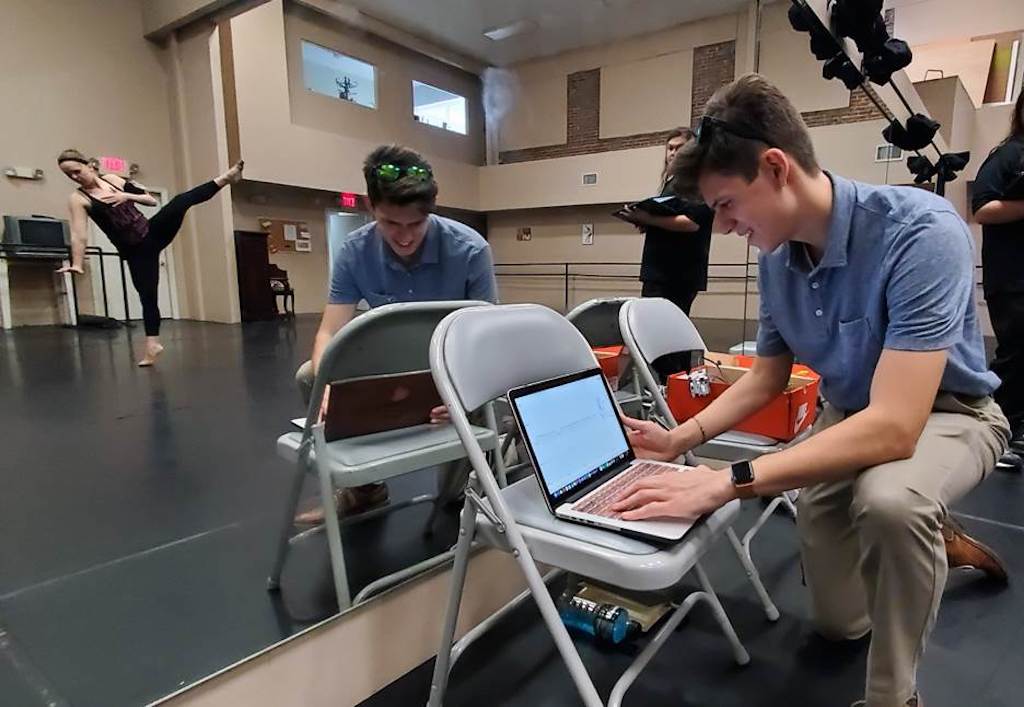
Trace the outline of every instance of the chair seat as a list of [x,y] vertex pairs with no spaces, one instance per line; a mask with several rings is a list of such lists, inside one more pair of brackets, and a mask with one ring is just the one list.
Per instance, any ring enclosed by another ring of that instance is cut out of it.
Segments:
[[[329,470],[338,486],[350,486],[379,481],[413,471],[464,458],[466,454],[454,426],[424,424],[416,426],[334,441],[327,444]],[[303,432],[290,432],[279,437],[277,442],[278,456],[296,464]],[[482,449],[486,451],[496,448],[497,437],[492,431],[484,427],[472,426],[472,430]],[[310,450],[310,463],[315,463],[315,451]]]
[[802,432],[790,442],[782,442],[766,436],[734,431],[728,431],[708,441],[694,450],[697,455],[708,458],[731,462],[754,459],[762,455],[779,451],[798,443],[810,436],[810,428]]
[[[557,519],[548,511],[535,476],[529,476],[501,490],[502,497],[516,521],[535,560],[620,587],[640,591],[654,591],[674,586],[712,545],[712,541],[729,527],[739,513],[740,501],[731,501],[689,531],[680,542],[666,547],[661,547],[613,532]],[[493,546],[508,549],[507,539],[484,514],[478,514],[477,519],[480,537]]]

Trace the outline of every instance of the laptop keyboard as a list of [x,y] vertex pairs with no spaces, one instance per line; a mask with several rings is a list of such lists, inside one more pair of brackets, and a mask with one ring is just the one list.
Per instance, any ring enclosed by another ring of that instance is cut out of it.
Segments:
[[674,467],[658,463],[645,462],[634,465],[628,470],[602,486],[586,497],[577,502],[571,507],[573,511],[614,519],[621,519],[621,514],[611,510],[611,506],[620,499],[629,486],[643,478],[673,471]]

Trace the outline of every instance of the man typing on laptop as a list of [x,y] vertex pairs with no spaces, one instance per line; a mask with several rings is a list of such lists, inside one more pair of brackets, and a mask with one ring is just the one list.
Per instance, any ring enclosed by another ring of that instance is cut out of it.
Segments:
[[[334,257],[328,302],[315,337],[311,359],[300,367],[295,378],[307,406],[321,357],[331,339],[354,316],[356,305],[364,299],[371,308],[397,302],[460,300],[497,301],[497,289],[489,244],[476,231],[462,223],[433,214],[438,188],[430,164],[413,150],[395,145],[377,147],[365,160],[363,169],[370,206],[375,220],[348,235]],[[388,501],[388,490],[383,483],[337,491],[335,501],[338,513],[356,513]],[[444,499],[455,495],[464,482],[463,473],[452,465],[441,476],[439,492]],[[298,514],[295,521],[300,524],[318,524],[324,520],[322,507]],[[442,421],[448,416],[441,406],[432,412],[432,421]]]
[[760,319],[758,358],[752,370],[702,412],[670,432],[648,422],[626,420],[637,455],[670,460],[747,418],[784,390],[795,355],[822,375],[822,393],[828,402],[810,438],[783,451],[717,471],[703,466],[687,473],[662,475],[639,481],[614,508],[626,519],[696,518],[732,500],[802,488],[797,506],[803,563],[817,630],[835,641],[872,634],[864,703],[869,707],[921,706],[916,680],[918,662],[936,618],[948,567],[971,565],[1005,582],[1005,570],[992,552],[963,533],[951,520],[948,506],[985,478],[1005,449],[1009,436],[1008,422],[990,396],[1000,380],[987,369],[974,297],[973,238],[949,201],[919,189],[860,184],[819,168],[808,131],[795,107],[773,85],[757,75],[747,75],[718,91],[707,104],[696,137],[675,157],[674,184],[695,185],[715,211],[720,231],[737,233],[759,248]]
[[510,390],[508,396],[514,414],[540,482],[542,494],[551,513],[564,520],[598,527],[655,541],[673,541],[681,539],[693,524],[688,521],[658,519],[628,520],[613,508],[614,503],[630,485],[643,478],[685,469],[678,465],[637,460],[628,440],[610,391],[599,368]]

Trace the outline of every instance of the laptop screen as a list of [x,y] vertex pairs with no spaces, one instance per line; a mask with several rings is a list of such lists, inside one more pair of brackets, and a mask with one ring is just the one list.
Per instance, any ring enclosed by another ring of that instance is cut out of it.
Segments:
[[596,370],[583,376],[571,376],[564,382],[525,391],[513,397],[518,419],[534,457],[542,484],[551,498],[560,499],[609,469],[633,457],[618,415],[600,371]]

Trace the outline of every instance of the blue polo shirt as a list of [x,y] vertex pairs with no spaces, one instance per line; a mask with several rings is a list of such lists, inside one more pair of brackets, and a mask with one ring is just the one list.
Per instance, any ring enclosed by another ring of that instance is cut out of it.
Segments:
[[948,359],[939,390],[971,397],[989,396],[999,385],[999,377],[988,371],[975,303],[974,241],[966,224],[946,199],[917,188],[866,185],[829,174],[833,185],[833,205],[825,252],[817,266],[812,266],[802,243],[790,242],[759,258],[761,306],[757,348],[759,356],[779,355],[788,351],[821,374],[823,397],[841,410],[858,411],[868,406],[871,381],[882,349],[918,351],[948,350]]
[[330,304],[355,304],[365,299],[371,308],[397,302],[456,300],[477,300],[497,302],[497,289],[489,244],[473,229],[456,221],[432,214],[428,218],[428,226],[418,261],[410,266],[402,262],[376,233],[376,223],[372,222],[350,233],[339,247],[334,259],[328,300]]

